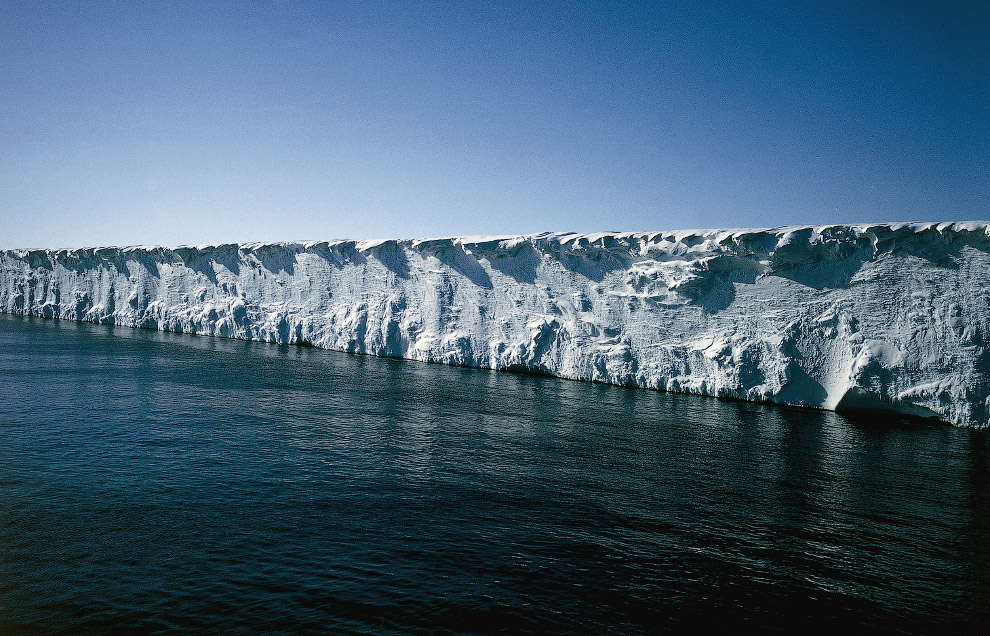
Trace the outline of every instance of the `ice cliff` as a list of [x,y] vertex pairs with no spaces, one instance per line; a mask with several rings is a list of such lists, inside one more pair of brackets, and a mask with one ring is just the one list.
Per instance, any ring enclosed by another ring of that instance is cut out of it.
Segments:
[[943,419],[961,426],[988,427],[990,411],[990,228],[984,222],[633,233],[563,234],[423,240],[348,241],[9,251],[0,252],[0,312],[284,343],[442,363],[546,373],[567,378],[829,409],[875,408]]

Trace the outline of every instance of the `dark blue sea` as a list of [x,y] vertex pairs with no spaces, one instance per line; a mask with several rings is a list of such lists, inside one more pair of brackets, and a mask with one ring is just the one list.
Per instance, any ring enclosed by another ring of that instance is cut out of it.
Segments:
[[858,417],[274,345],[0,315],[0,634],[646,634],[715,628],[721,633],[788,633],[808,628],[897,633],[985,634],[990,628],[990,444],[985,433],[873,416]]

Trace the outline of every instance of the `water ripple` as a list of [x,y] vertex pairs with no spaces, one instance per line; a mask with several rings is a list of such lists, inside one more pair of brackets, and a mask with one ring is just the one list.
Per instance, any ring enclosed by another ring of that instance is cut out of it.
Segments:
[[990,444],[985,433],[903,423],[853,420],[830,414],[270,345],[0,316],[0,634],[222,633],[227,634],[641,634],[713,627],[724,633],[783,633],[810,627],[898,633],[986,633],[990,616]]

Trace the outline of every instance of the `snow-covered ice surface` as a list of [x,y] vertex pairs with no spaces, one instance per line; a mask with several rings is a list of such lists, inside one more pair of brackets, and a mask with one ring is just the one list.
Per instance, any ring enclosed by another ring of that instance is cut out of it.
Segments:
[[567,378],[828,409],[875,408],[943,419],[961,426],[988,427],[990,418],[990,232],[987,221],[635,233],[561,234],[409,240],[305,242],[50,250],[0,251],[0,312],[284,343],[442,363],[545,373]]

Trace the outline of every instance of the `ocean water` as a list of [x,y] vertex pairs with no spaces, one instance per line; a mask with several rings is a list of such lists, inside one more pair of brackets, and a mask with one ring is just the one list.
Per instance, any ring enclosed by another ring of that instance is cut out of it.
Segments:
[[788,633],[807,627],[893,633],[983,634],[990,626],[990,441],[985,433],[871,416],[841,415],[264,344],[0,315],[0,634],[126,634],[167,633],[270,634],[641,634],[715,627],[722,633]]

